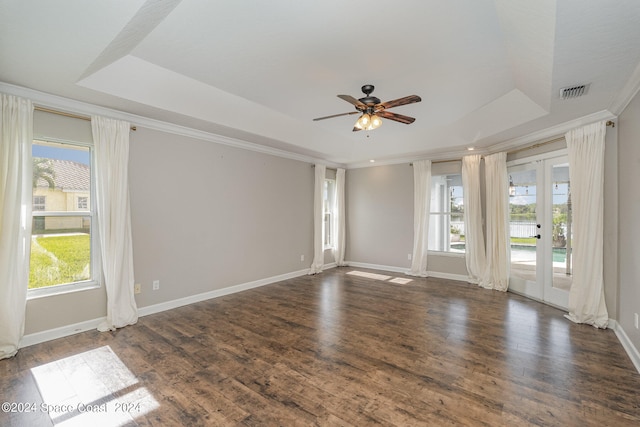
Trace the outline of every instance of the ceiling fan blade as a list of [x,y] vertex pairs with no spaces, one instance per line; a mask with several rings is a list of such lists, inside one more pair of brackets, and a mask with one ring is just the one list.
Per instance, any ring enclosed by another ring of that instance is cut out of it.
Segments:
[[352,130],[354,132],[362,130],[363,129],[354,126]]
[[410,124],[414,122],[415,118],[382,110],[375,113],[377,115],[384,118],[406,124]]
[[340,98],[352,104],[361,111],[367,108],[367,105],[363,103],[357,99],[349,95],[336,95]]
[[317,121],[331,118],[343,116],[347,115],[360,114],[360,112],[358,111],[354,111],[352,112],[344,113],[327,116],[324,117],[314,118],[313,121]]
[[390,101],[384,102],[375,107],[381,106],[386,109],[418,102],[421,102],[421,98],[416,95],[412,95]]

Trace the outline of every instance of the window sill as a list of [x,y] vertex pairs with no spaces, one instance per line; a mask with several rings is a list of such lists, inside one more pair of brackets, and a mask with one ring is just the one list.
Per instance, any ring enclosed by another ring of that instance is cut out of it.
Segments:
[[462,252],[455,252],[435,251],[429,250],[428,252],[428,256],[441,256],[459,258],[464,258],[466,253]]
[[45,297],[54,296],[71,293],[95,289],[100,288],[100,284],[95,281],[87,281],[85,282],[81,282],[70,284],[59,285],[28,290],[27,295],[27,300],[37,299]]

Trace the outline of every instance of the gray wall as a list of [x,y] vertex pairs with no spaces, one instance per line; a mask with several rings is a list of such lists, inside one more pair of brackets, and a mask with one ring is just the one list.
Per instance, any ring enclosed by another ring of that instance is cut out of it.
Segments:
[[407,257],[413,251],[413,169],[407,163],[398,165],[381,166],[357,169],[349,169],[346,173],[346,222],[347,238],[345,259],[349,261],[405,268],[409,268],[411,264]]
[[[137,131],[131,133],[130,160],[130,188],[135,277],[137,283],[141,283],[143,292],[136,297],[139,308],[243,283],[307,269],[312,261],[313,221],[313,170],[308,163],[271,156],[228,146],[137,127]],[[99,318],[106,315],[106,296],[103,288],[28,300],[25,333],[29,334]],[[45,136],[78,141],[91,136],[90,122],[37,112],[34,118],[35,137]],[[160,290],[152,291],[151,282],[160,279]],[[302,254],[306,261],[299,261]]]
[[640,314],[640,224],[638,220],[640,216],[640,191],[638,187],[640,180],[640,95],[637,95],[618,118],[618,169],[619,235],[618,248],[619,270],[618,321],[632,342],[636,349],[640,349],[640,331],[634,327],[634,313]]
[[[411,264],[407,256],[413,252],[413,168],[408,164],[380,166],[347,170],[346,186],[347,246],[345,260],[350,261],[399,268],[409,268]],[[428,271],[466,276],[467,272],[464,256],[447,254],[439,255],[430,252],[428,256]],[[433,164],[433,174],[460,172],[460,162],[451,162],[452,164]]]
[[[131,144],[130,159],[130,192],[136,281],[142,284],[143,293],[138,296],[139,305],[145,306],[308,268],[312,259],[313,170],[308,163],[271,156],[195,139],[179,138],[173,135],[140,128]],[[151,291],[151,281],[158,279],[161,284],[159,291]],[[300,255],[305,255],[305,262],[300,261]]]

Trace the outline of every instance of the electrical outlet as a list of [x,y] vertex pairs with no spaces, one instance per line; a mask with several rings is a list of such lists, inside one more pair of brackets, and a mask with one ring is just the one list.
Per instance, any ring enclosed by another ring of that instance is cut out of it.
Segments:
[[136,294],[140,294],[141,292],[141,285],[140,283],[136,283],[134,286],[134,293]]
[[154,280],[152,284],[152,288],[155,292],[155,290],[159,290],[160,286],[160,281],[158,280]]
[[639,329],[639,317],[638,313],[634,313],[634,324],[636,329]]
[[411,261],[412,259],[412,255],[410,252],[407,256],[408,260]]
[[303,253],[300,257],[300,261],[303,262],[305,258]]

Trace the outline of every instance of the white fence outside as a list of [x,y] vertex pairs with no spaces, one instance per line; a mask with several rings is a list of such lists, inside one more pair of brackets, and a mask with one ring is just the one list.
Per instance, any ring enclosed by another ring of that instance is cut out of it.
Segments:
[[[537,234],[536,221],[510,221],[510,236],[513,237],[526,238],[534,236]],[[451,221],[451,227],[460,230],[460,234],[465,234],[464,221]]]

